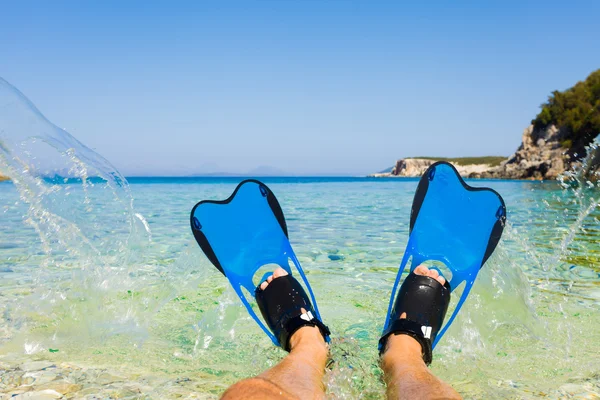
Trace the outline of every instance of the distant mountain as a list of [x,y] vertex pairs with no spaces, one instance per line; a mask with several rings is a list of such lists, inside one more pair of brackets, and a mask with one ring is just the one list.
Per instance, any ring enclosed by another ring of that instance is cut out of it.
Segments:
[[291,175],[287,172],[272,166],[260,166],[258,167],[253,169],[247,172],[245,175],[256,176],[287,176]]
[[209,177],[245,177],[252,176],[256,177],[277,176],[293,176],[293,174],[272,166],[259,166],[255,168],[246,172],[203,172],[195,173],[188,176],[197,177],[202,176]]
[[381,171],[376,172],[379,174],[382,174],[391,173],[391,171],[392,171],[394,167],[393,166],[388,168],[387,168]]
[[208,172],[204,173],[196,173],[188,175],[186,176],[193,177],[234,177],[243,176],[243,175],[238,173],[222,172]]

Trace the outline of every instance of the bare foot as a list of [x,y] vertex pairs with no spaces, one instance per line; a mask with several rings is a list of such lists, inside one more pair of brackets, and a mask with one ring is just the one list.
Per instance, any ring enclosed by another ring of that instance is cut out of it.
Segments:
[[444,277],[440,275],[438,271],[434,269],[430,269],[427,267],[423,265],[418,265],[413,272],[417,275],[428,276],[432,278],[437,280],[440,284],[444,285],[446,281]]

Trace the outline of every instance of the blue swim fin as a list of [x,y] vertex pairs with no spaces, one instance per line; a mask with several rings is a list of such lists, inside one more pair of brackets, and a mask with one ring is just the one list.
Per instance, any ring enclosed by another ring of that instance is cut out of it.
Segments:
[[428,168],[420,180],[413,201],[410,219],[410,234],[407,246],[393,287],[384,328],[385,333],[390,324],[391,314],[400,280],[407,263],[411,259],[411,272],[424,261],[431,260],[442,262],[451,272],[450,289],[454,290],[465,280],[466,285],[453,313],[436,337],[432,347],[434,348],[452,323],[467,297],[480,269],[491,255],[499,242],[506,222],[506,209],[502,197],[492,189],[467,185],[452,165],[445,162],[437,162]]
[[[195,205],[190,215],[192,231],[196,240],[208,258],[217,269],[225,275],[250,315],[271,339],[275,345],[280,346],[279,341],[256,314],[242,290],[244,287],[250,294],[254,294],[257,284],[253,282],[254,275],[265,264],[276,264],[292,275],[289,260],[295,265],[308,291],[318,319],[321,320],[315,297],[288,239],[287,225],[280,205],[272,191],[264,184],[256,180],[245,180],[239,184],[228,199],[221,201],[204,200]],[[267,272],[260,281],[264,281],[271,272]]]

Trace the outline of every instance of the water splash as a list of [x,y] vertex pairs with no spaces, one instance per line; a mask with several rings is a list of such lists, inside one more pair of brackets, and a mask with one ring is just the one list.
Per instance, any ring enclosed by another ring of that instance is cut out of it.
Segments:
[[[573,250],[569,248],[573,243],[577,235],[586,235],[588,227],[585,223],[587,218],[595,212],[600,205],[600,192],[596,189],[600,189],[600,171],[598,167],[600,164],[600,135],[595,140],[586,147],[586,157],[579,163],[575,163],[571,170],[566,172],[559,177],[559,181],[564,190],[571,193],[569,198],[577,207],[578,213],[575,219],[571,224],[566,235],[564,235],[554,259],[550,262],[557,263],[562,259],[568,259]],[[590,228],[596,229],[599,221],[596,216]]]
[[[19,293],[4,308],[0,325],[6,333],[5,340],[20,332],[23,345],[29,348],[34,340],[56,342],[91,338],[124,333],[134,334],[136,342],[145,337],[148,322],[166,301],[173,296],[178,285],[185,286],[185,277],[165,276],[165,268],[145,263],[144,252],[152,240],[150,226],[142,215],[134,211],[133,200],[127,181],[107,160],[52,123],[16,88],[0,78],[0,174],[9,177],[19,193],[20,203],[12,208],[15,213],[22,213],[23,222],[35,231],[38,241],[30,243],[25,263],[16,264],[12,269],[21,273],[0,283],[5,290],[14,290]],[[52,325],[55,332],[51,339],[34,334],[36,326],[43,326]]]

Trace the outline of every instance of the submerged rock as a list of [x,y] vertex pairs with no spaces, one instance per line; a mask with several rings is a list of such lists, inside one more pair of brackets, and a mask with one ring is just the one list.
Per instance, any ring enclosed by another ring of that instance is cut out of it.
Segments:
[[58,399],[64,396],[63,395],[53,390],[47,389],[48,390],[36,391],[31,391],[16,395],[11,399],[18,400],[47,400]]
[[48,368],[55,367],[55,364],[51,362],[47,361],[29,361],[31,362],[26,362],[20,365],[19,368],[23,371],[27,372],[43,370]]
[[43,370],[42,371],[28,372],[23,375],[23,378],[30,378],[32,379],[31,383],[36,386],[45,384],[55,380],[58,376],[56,372],[52,370],[47,371]]
[[54,380],[56,381],[49,382],[39,386],[36,385],[36,390],[52,390],[59,393],[63,395],[76,392],[82,389],[82,385],[72,383],[62,380]]
[[112,383],[125,381],[126,379],[125,377],[114,375],[108,372],[104,372],[99,375],[96,379],[96,383],[104,385]]

